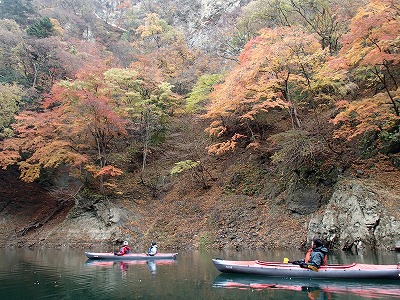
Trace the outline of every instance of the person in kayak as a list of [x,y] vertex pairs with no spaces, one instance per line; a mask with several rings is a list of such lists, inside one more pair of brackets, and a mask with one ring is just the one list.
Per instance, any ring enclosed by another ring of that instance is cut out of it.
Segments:
[[153,255],[157,254],[157,245],[155,241],[152,241],[150,248],[148,250],[147,254],[150,256],[155,256]]
[[131,250],[129,246],[127,241],[125,241],[124,240],[123,245],[120,249],[119,252],[114,252],[114,255],[122,256],[122,255],[130,253],[130,249]]
[[298,265],[302,268],[307,268],[317,272],[320,266],[325,265],[326,265],[327,256],[328,250],[323,243],[321,239],[315,238],[317,239],[313,239],[312,244],[312,248],[307,251],[305,259],[291,262]]

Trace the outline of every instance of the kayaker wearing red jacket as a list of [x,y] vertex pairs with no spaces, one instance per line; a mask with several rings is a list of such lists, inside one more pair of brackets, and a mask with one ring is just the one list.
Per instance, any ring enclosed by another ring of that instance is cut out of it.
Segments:
[[128,243],[129,242],[125,241],[124,240],[123,245],[119,251],[120,252],[114,252],[114,255],[122,256],[122,255],[130,253],[130,249],[131,250],[129,246],[128,247]]
[[322,241],[319,239],[314,239],[312,243],[312,248],[307,251],[305,259],[297,261],[292,262],[293,264],[297,264],[301,267],[310,269],[317,272],[319,267],[326,264],[327,254],[329,251],[324,245]]

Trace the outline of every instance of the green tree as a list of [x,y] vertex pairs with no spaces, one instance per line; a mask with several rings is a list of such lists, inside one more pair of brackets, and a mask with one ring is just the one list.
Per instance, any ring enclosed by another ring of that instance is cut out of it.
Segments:
[[148,156],[151,152],[151,147],[164,140],[166,135],[169,120],[180,107],[182,105],[180,98],[176,94],[172,92],[172,86],[168,83],[144,77],[140,69],[120,69],[114,68],[105,72],[105,78],[109,86],[107,93],[111,96],[117,99],[121,106],[129,117],[133,124],[135,124],[135,132],[141,145],[142,161],[142,166],[141,171],[142,183],[144,180]]
[[8,137],[13,135],[13,133],[9,126],[11,122],[14,118],[19,108],[22,101],[24,95],[24,91],[21,87],[14,84],[13,85],[9,84],[0,83],[0,138]]
[[222,78],[222,74],[207,74],[199,77],[196,84],[186,99],[186,105],[185,110],[188,112],[193,113],[204,107],[209,95],[213,88],[213,86],[220,82]]
[[15,82],[24,86],[29,87],[29,72],[27,68],[29,65],[29,45],[26,41],[26,34],[14,20],[3,19],[5,20],[0,20],[0,82],[11,83]]
[[54,26],[51,21],[48,17],[43,17],[34,24],[32,25],[27,29],[27,33],[30,35],[36,36],[38,38],[43,38],[51,36],[54,32]]

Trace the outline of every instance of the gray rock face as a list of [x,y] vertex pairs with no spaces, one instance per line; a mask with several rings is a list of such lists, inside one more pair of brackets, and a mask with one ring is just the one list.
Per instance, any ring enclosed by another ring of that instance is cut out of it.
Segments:
[[297,214],[305,215],[310,214],[318,210],[321,206],[327,202],[323,194],[319,191],[317,186],[313,185],[306,186],[295,186],[291,189],[290,189],[288,194],[286,198],[286,204],[288,209],[294,213],[299,213]]
[[353,180],[349,181],[342,181],[337,184],[334,192],[327,206],[324,214],[313,217],[309,224],[309,241],[316,235],[327,241],[333,248],[349,250],[359,250],[363,248],[394,250],[400,239],[400,221],[395,219],[381,204],[383,200],[388,200],[395,203],[400,201],[400,195],[393,194],[381,187],[374,186],[360,180]]
[[[181,30],[185,35],[186,39],[191,46],[198,48],[214,48],[220,39],[220,35],[223,35],[228,28],[230,28],[235,15],[239,12],[241,8],[250,2],[250,0],[223,0],[219,1],[211,0],[155,0],[150,3],[135,0],[131,0],[133,10],[140,16],[147,12],[155,12],[162,18],[167,21],[169,25]],[[96,0],[96,14],[102,19],[110,24],[117,24],[121,14],[119,7],[120,1],[114,0]]]

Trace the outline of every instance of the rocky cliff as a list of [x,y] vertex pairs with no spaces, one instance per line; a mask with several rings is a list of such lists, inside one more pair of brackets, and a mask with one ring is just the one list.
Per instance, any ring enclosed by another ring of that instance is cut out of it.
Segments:
[[[44,189],[34,184],[18,183],[16,173],[11,177],[2,171],[0,178],[3,187],[0,193],[0,241],[2,246],[35,246],[60,247],[67,246],[87,248],[110,249],[117,243],[127,239],[134,243],[137,250],[144,249],[151,240],[156,240],[166,249],[220,248],[247,249],[301,248],[309,245],[311,239],[316,236],[322,237],[332,249],[338,249],[358,251],[364,249],[395,250],[400,242],[400,196],[399,187],[394,184],[386,184],[375,178],[363,178],[343,177],[337,182],[327,203],[311,213],[303,214],[291,211],[288,205],[275,198],[229,194],[222,188],[228,179],[225,172],[213,187],[206,191],[192,187],[186,180],[179,179],[164,186],[162,195],[155,198],[139,185],[132,184],[133,178],[126,178],[126,193],[109,201],[81,196],[77,197],[74,206],[66,205],[44,224],[40,223],[59,205],[59,201],[53,197]],[[393,179],[399,176],[392,173]]]
[[381,186],[377,181],[354,179],[343,179],[337,183],[332,196],[322,213],[315,216],[310,220],[308,232],[309,240],[314,236],[320,236],[330,243],[331,247],[349,250],[360,250],[366,248],[377,248],[391,250],[395,249],[400,241],[400,216],[399,212],[400,194],[388,186]]
[[[250,0],[227,0],[223,1],[203,0],[168,0],[142,1],[132,0],[132,11],[140,17],[147,12],[155,12],[162,18],[168,22],[168,24],[181,31],[185,36],[189,45],[193,47],[205,49],[215,49],[221,46],[217,43],[221,42],[221,38],[233,25],[235,19],[241,8],[250,2]],[[109,23],[114,24],[118,24],[121,14],[120,1],[114,0],[97,0],[96,11],[97,15]]]

